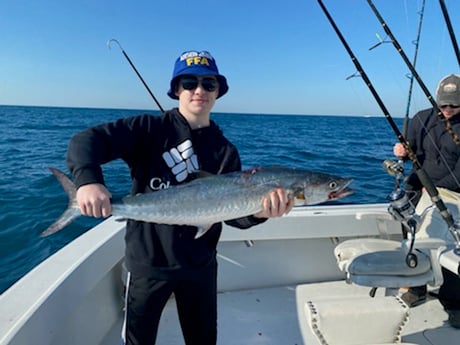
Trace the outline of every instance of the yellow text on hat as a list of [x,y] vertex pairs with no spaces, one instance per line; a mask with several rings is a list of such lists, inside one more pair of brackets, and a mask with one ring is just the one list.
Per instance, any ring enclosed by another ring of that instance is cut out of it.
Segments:
[[197,65],[202,64],[200,65],[205,65],[209,66],[209,63],[207,58],[205,57],[196,56],[194,57],[190,57],[186,59],[186,62],[187,66],[193,65],[191,64]]

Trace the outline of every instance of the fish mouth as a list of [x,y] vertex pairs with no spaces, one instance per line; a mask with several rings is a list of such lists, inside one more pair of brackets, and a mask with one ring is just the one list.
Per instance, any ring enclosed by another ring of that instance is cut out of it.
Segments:
[[328,198],[329,201],[339,199],[345,197],[354,193],[354,190],[347,187],[353,181],[351,180],[350,180],[339,189],[336,190],[329,193]]
[[339,199],[345,197],[354,193],[354,190],[347,188],[345,188],[339,191],[329,193],[329,200],[334,200]]

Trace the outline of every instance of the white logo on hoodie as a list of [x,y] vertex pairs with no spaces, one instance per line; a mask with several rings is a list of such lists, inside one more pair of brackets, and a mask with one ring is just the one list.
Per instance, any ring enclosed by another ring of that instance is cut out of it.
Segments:
[[175,175],[177,182],[182,182],[187,178],[189,174],[199,170],[198,159],[193,149],[192,142],[188,139],[176,147],[164,152],[162,156],[169,168],[171,168],[172,173]]

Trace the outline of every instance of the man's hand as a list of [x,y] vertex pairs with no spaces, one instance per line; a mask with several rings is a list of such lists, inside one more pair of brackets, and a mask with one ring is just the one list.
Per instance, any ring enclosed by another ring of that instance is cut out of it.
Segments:
[[405,157],[407,154],[406,150],[403,145],[402,143],[396,143],[393,148],[393,152],[396,157],[401,158]]

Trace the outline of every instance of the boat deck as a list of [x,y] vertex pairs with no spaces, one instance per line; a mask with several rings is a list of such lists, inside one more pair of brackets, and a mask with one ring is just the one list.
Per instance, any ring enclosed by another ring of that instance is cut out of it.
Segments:
[[[346,284],[344,281],[318,283],[287,287],[281,287],[219,293],[218,345],[239,345],[252,344],[275,345],[311,345],[304,343],[297,315],[298,298],[314,299],[318,297],[331,296],[357,296],[368,297],[369,288]],[[427,302],[409,310],[409,320],[404,329],[402,342],[421,345],[442,345],[453,344],[452,339],[460,339],[460,331],[451,327],[447,324],[447,315],[436,298],[429,297]],[[177,317],[174,300],[170,300],[165,310],[161,323],[157,343],[167,345],[180,345],[184,344]],[[383,295],[383,291],[378,290],[377,295]]]
[[[218,344],[226,345],[261,344],[303,344],[296,313],[296,293],[294,287],[281,287],[242,291],[225,292],[218,295]],[[174,301],[170,300],[160,326],[158,344],[173,345],[184,345],[180,329]]]

